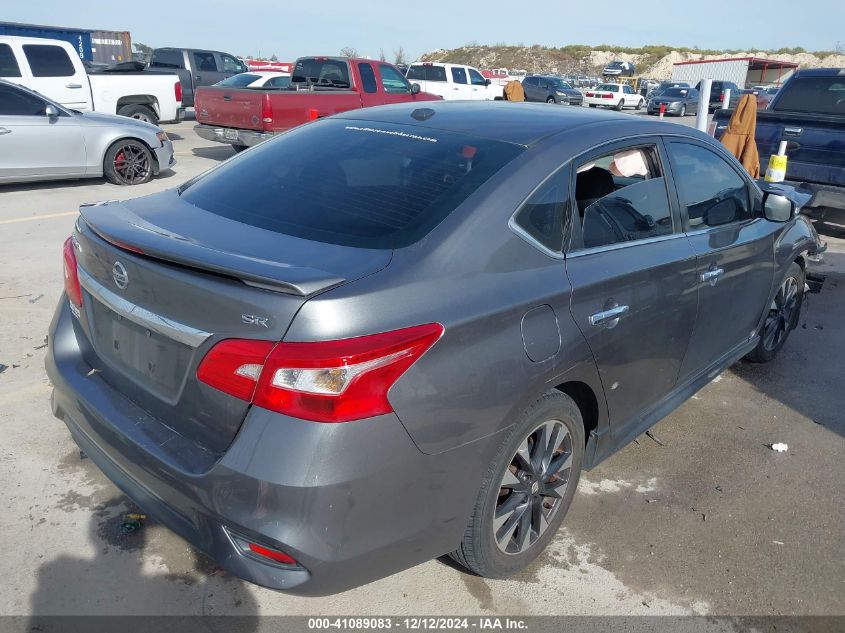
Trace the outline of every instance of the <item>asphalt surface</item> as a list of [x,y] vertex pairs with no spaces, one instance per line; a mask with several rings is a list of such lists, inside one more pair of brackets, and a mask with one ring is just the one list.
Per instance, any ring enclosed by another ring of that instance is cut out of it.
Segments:
[[[831,247],[823,262],[813,268],[828,275],[823,293],[811,296],[798,326],[779,357],[768,365],[737,364],[652,429],[660,444],[645,435],[584,476],[565,526],[537,563],[519,577],[499,582],[469,575],[441,558],[359,589],[326,598],[300,598],[261,589],[232,578],[163,527],[148,521],[136,534],[122,535],[118,526],[132,506],[88,460],[82,459],[63,424],[50,415],[50,388],[43,368],[45,335],[62,288],[61,245],[71,231],[79,203],[101,199],[132,197],[172,187],[234,154],[230,148],[198,139],[187,122],[165,128],[175,141],[178,163],[174,170],[144,186],[122,189],[99,180],[0,187],[0,362],[8,367],[0,374],[0,507],[0,552],[6,577],[0,596],[0,614],[238,614],[603,614],[657,615],[662,614],[845,614],[845,428],[841,377],[845,355],[845,230],[840,226],[823,226]],[[787,453],[773,452],[768,446],[779,441],[790,445]]]

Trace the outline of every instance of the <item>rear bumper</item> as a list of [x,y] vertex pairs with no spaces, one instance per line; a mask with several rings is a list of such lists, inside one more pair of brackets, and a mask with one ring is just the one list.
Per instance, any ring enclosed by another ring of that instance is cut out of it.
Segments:
[[811,196],[810,200],[803,207],[804,211],[813,217],[821,218],[832,210],[841,216],[845,214],[845,187],[841,186],[802,182],[787,181],[787,184],[794,186],[797,192],[807,194]]
[[[497,436],[436,455],[421,454],[394,414],[343,424],[321,424],[299,420],[252,407],[235,439],[222,458],[195,469],[190,453],[201,450],[186,437],[178,436],[110,386],[83,361],[76,336],[83,336],[63,296],[51,325],[46,368],[54,387],[53,411],[67,426],[78,445],[100,469],[144,511],[210,556],[220,566],[243,579],[273,589],[311,595],[335,593],[383,577],[453,550],[459,544],[484,472],[499,441]],[[300,566],[284,566],[265,563],[246,556],[231,542],[228,531],[292,555]]]
[[234,145],[253,146],[263,141],[273,137],[273,133],[222,127],[202,124],[199,124],[194,127],[195,132],[202,138],[206,140],[219,142]]

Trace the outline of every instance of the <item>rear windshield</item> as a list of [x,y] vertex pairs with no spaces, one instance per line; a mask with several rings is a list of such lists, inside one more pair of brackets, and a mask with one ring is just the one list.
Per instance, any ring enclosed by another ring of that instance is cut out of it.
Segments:
[[360,121],[330,119],[303,126],[260,145],[182,188],[182,199],[206,211],[256,227],[301,238],[328,243],[376,249],[390,249],[404,247],[422,238],[486,181],[521,152],[520,146],[456,133],[411,126]]
[[291,77],[292,83],[305,83],[311,85],[335,88],[351,88],[348,63],[344,60],[315,58],[304,58],[297,61]]
[[798,77],[790,81],[782,88],[772,109],[776,111],[786,111],[806,113],[833,114],[845,114],[845,76],[823,77],[819,76]]
[[597,89],[598,91],[602,91],[617,92],[619,87],[618,84],[601,84]]
[[242,73],[240,74],[234,75],[216,83],[217,86],[230,87],[245,87],[261,78],[260,75],[249,73]]

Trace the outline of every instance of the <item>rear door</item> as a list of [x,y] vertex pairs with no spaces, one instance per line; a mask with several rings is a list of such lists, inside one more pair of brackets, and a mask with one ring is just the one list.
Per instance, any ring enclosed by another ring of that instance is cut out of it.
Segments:
[[451,66],[449,69],[450,80],[452,95],[451,99],[458,100],[470,100],[472,96],[468,75],[465,67],[459,66]]
[[538,77],[526,77],[522,83],[526,101],[541,101],[545,99],[545,97],[540,98],[539,81],[540,81]]
[[419,83],[422,91],[442,97],[447,100],[451,98],[451,87],[448,83],[446,69],[443,65],[438,65],[427,62],[420,64],[415,64],[410,67],[407,76],[408,81]]
[[688,353],[681,372],[683,379],[721,360],[751,340],[756,333],[772,289],[774,269],[774,236],[777,226],[755,215],[759,194],[737,165],[731,163],[709,146],[692,141],[671,140],[667,143],[686,235],[697,257],[698,317]]
[[53,44],[33,44],[27,43],[20,46],[31,75],[30,87],[66,107],[78,110],[92,110],[90,90],[87,76],[79,63],[75,64],[65,47]]
[[635,428],[641,416],[674,388],[695,321],[697,303],[696,258],[680,226],[676,207],[670,196],[664,150],[657,137],[644,137],[597,149],[577,159],[574,183],[574,208],[578,209],[578,221],[573,222],[573,237],[566,259],[566,270],[573,289],[570,310],[592,351],[600,373],[615,434],[624,435]]
[[76,117],[61,112],[59,117],[45,117],[46,102],[37,96],[11,85],[0,84],[0,180],[15,180],[19,178],[84,175],[86,170],[86,149],[80,125]]

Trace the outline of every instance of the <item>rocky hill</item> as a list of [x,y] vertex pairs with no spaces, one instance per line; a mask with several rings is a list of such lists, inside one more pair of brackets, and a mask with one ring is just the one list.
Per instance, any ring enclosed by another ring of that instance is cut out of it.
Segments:
[[637,65],[638,74],[658,79],[670,79],[673,63],[684,61],[750,56],[762,57],[798,63],[802,68],[825,67],[845,67],[845,54],[841,51],[807,52],[799,48],[773,51],[703,50],[662,46],[646,46],[639,48],[628,48],[608,46],[591,47],[578,45],[573,45],[556,48],[538,46],[508,45],[484,45],[473,44],[453,49],[438,49],[420,56],[421,60],[469,64],[481,68],[507,68],[511,70],[525,70],[532,73],[570,73],[599,74],[602,68],[612,60],[628,61]]

